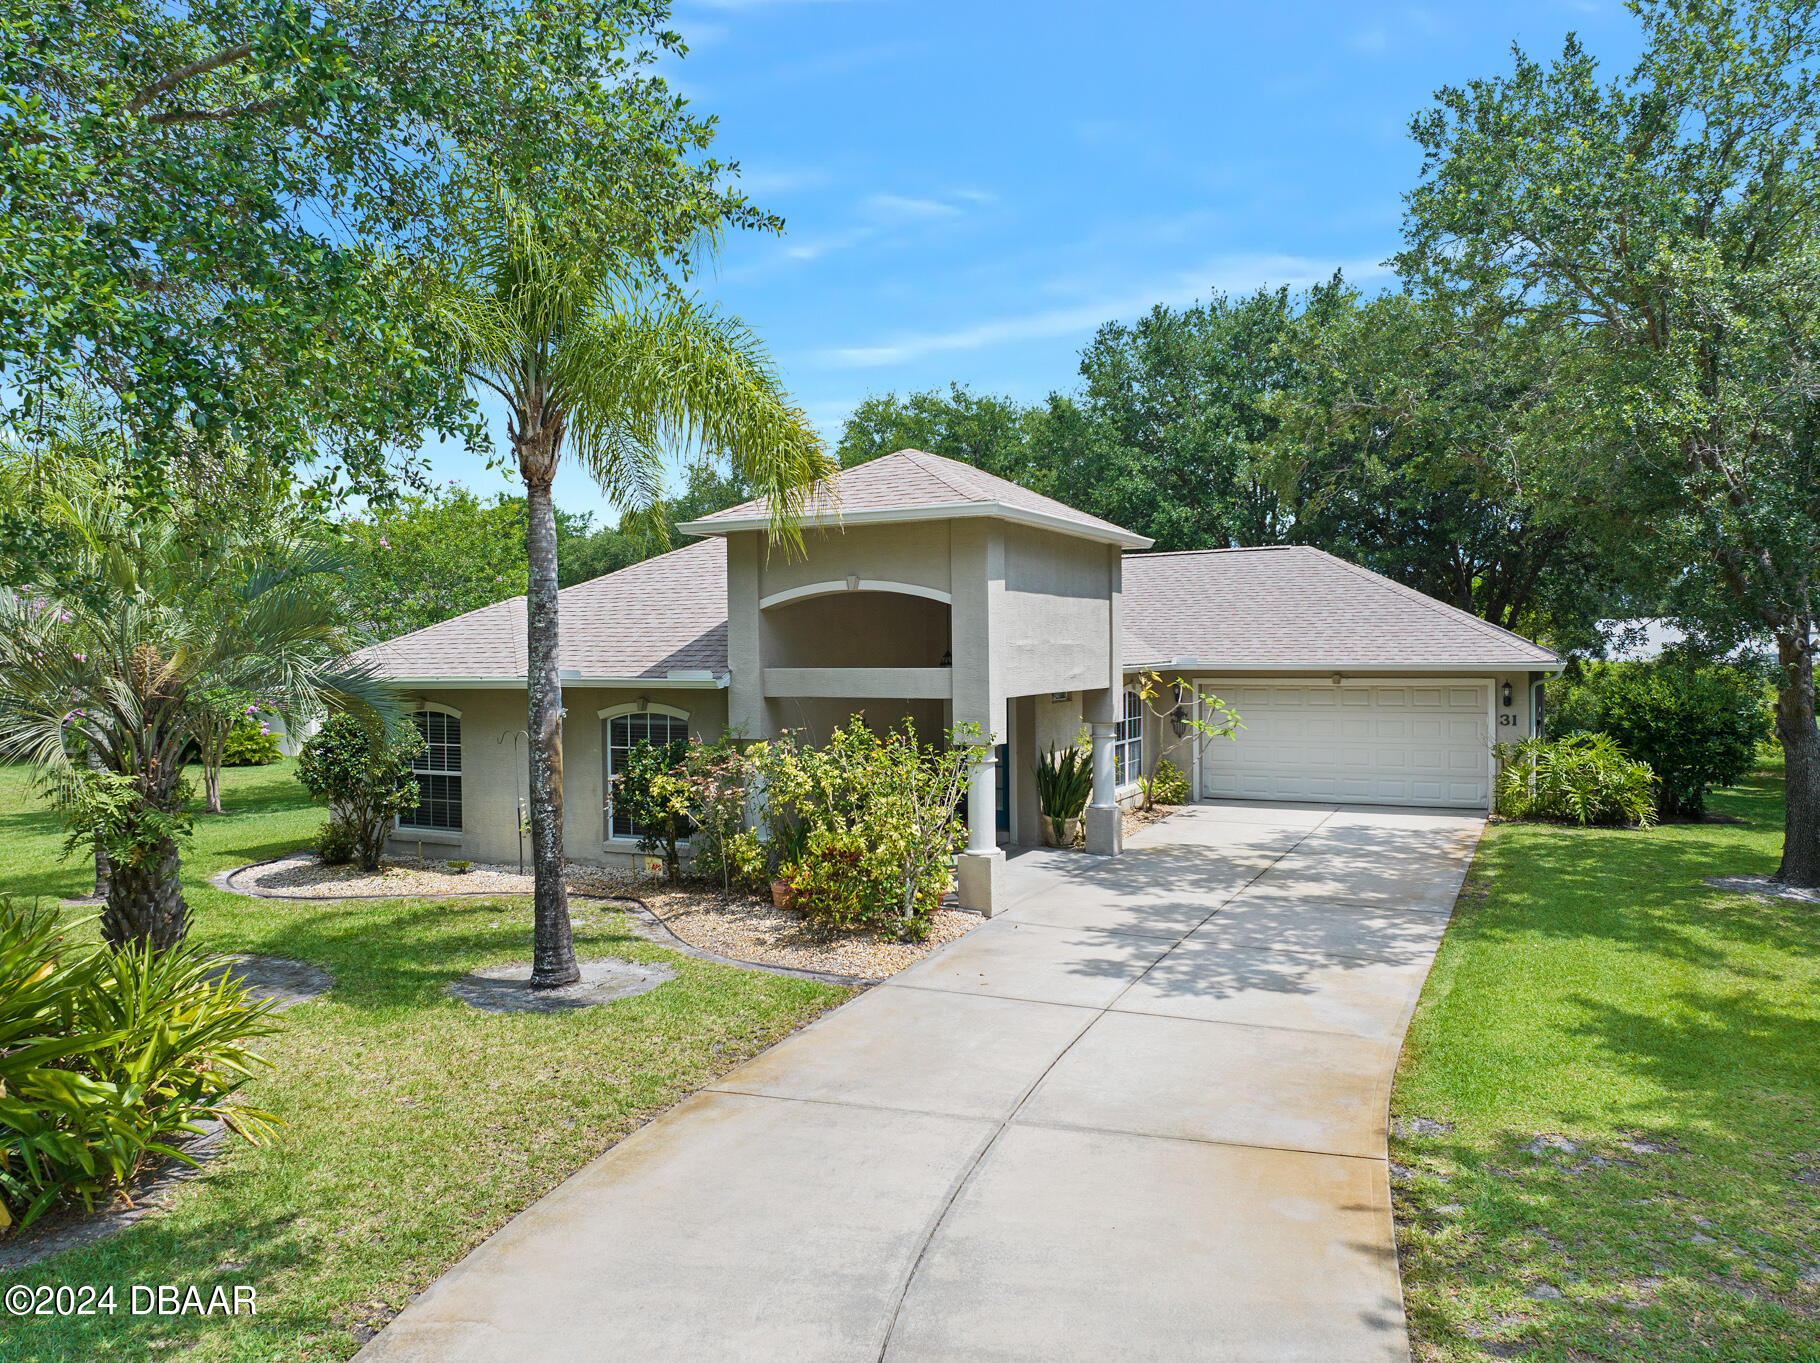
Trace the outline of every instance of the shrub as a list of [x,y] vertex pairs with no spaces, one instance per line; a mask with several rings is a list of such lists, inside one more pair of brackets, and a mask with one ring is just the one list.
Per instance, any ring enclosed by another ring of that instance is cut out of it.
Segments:
[[941,750],[921,747],[908,721],[880,738],[856,716],[820,749],[800,748],[789,737],[754,749],[754,759],[765,780],[766,822],[774,842],[791,851],[777,873],[789,883],[801,911],[811,919],[844,929],[885,929],[910,940],[927,935],[930,914],[953,885],[953,858],[965,842],[957,808],[967,786],[968,744],[978,740],[977,725],[954,729]]
[[297,777],[314,799],[328,803],[333,821],[344,822],[353,840],[353,853],[364,870],[377,870],[383,848],[398,815],[418,806],[419,787],[411,768],[412,759],[423,749],[423,741],[414,724],[405,722],[388,725],[343,712],[329,716],[319,733],[305,744],[298,758]]
[[1654,663],[1594,664],[1578,680],[1550,685],[1547,727],[1554,733],[1595,732],[1611,735],[1630,757],[1648,763],[1657,781],[1657,808],[1663,816],[1690,816],[1702,813],[1709,788],[1732,784],[1752,768],[1759,745],[1770,737],[1773,725],[1762,682],[1743,669],[1673,657]]
[[622,770],[614,775],[612,799],[616,810],[629,814],[641,831],[639,845],[643,850],[663,856],[668,881],[674,885],[680,878],[679,841],[691,833],[691,787],[685,770],[689,741],[680,739],[658,746],[642,740],[626,755]]
[[1161,758],[1151,777],[1141,782],[1147,804],[1179,805],[1188,803],[1190,799],[1189,783],[1183,772],[1169,759]]
[[0,902],[0,1225],[28,1224],[61,1199],[91,1204],[128,1184],[149,1165],[170,1157],[195,1163],[172,1143],[212,1118],[253,1142],[262,1139],[276,1119],[229,1101],[261,1061],[244,1043],[277,1030],[269,1018],[272,1004],[252,1000],[243,984],[220,977],[225,963],[190,947],[73,950],[59,937],[55,909],[24,911]]
[[1054,844],[1063,844],[1064,821],[1079,818],[1091,795],[1092,775],[1090,755],[1076,745],[1060,751],[1053,744],[1046,755],[1039,757],[1034,769],[1039,815],[1050,821]]
[[737,738],[729,736],[710,744],[692,740],[683,763],[694,830],[691,843],[695,873],[720,880],[725,891],[762,882],[769,869],[758,833],[745,827],[747,805],[755,769],[754,761]]
[[325,864],[332,865],[345,864],[353,860],[356,853],[356,840],[354,832],[345,819],[331,818],[321,825],[313,842],[313,849]]
[[1588,824],[1649,826],[1655,819],[1653,776],[1648,764],[1628,758],[1610,734],[1583,734],[1552,741],[1528,739],[1516,744],[1496,745],[1500,765],[1494,810],[1503,817]]
[[271,734],[263,724],[250,717],[238,720],[223,740],[221,764],[227,767],[242,767],[268,765],[281,760],[282,754],[277,737]]

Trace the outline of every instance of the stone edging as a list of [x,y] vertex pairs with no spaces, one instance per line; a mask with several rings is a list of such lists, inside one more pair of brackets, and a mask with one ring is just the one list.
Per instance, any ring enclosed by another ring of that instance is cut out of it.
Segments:
[[[636,896],[572,894],[572,898],[591,903],[608,903],[630,907],[629,918],[642,929],[638,934],[664,947],[711,962],[849,988],[867,988],[881,981],[725,956],[686,942],[658,915]],[[295,856],[293,851],[209,876],[208,884],[226,892],[260,900],[316,905],[362,900],[471,897],[522,898],[526,896],[499,891],[452,891],[426,895],[417,893],[304,896],[272,894],[233,883],[243,874]]]

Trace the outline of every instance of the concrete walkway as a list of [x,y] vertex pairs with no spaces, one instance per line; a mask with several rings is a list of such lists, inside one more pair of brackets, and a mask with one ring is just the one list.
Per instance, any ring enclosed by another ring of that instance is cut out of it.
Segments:
[[1196,806],[1140,833],[1120,859],[1032,851],[1011,862],[1012,909],[742,1067],[613,1148],[500,1231],[423,1294],[359,1355],[393,1361],[657,1360],[1092,1360],[1402,1360],[1408,1357],[1387,1184],[1385,1109],[1398,1048],[1481,828],[1478,818],[1424,812],[1225,804]]

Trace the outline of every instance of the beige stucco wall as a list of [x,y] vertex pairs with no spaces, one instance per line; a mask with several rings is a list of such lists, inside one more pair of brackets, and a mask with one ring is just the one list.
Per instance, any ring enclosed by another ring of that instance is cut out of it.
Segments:
[[950,607],[944,602],[903,594],[861,590],[841,592],[783,603],[765,611],[767,627],[761,634],[761,657],[766,667],[938,667],[950,649]]
[[[1015,697],[1063,692],[1102,695],[1118,674],[1119,551],[1112,546],[996,519],[968,518],[812,532],[805,537],[803,557],[791,558],[753,530],[728,536],[730,711],[734,725],[754,736],[801,725],[804,710],[823,720],[850,702],[841,698],[832,703],[765,696],[764,666],[801,668],[928,667],[945,652],[951,655],[950,675],[942,679],[953,723],[975,724],[1001,742],[1010,730],[1007,706]],[[838,679],[854,701],[882,694],[890,679],[861,677]],[[824,594],[761,606],[781,593],[819,589]],[[893,582],[914,590],[896,594],[880,589]],[[948,602],[926,599],[917,592],[944,593]]]
[[[515,865],[519,854],[517,803],[528,791],[528,763],[525,738],[526,700],[523,690],[418,690],[408,693],[409,703],[432,701],[458,711],[462,722],[462,780],[463,826],[459,836],[432,830],[400,829],[389,850],[413,855],[421,841],[425,854]],[[707,740],[719,737],[726,728],[726,693],[718,688],[679,688],[656,685],[646,688],[566,688],[564,692],[564,829],[566,854],[575,861],[598,864],[638,857],[636,844],[606,840],[603,725],[599,710],[623,704],[658,704],[687,714],[690,732]]]

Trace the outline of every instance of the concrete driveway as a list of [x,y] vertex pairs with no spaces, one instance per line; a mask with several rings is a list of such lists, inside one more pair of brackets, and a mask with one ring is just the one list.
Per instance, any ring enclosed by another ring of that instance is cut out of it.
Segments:
[[1388,1195],[1385,1106],[1400,1042],[1481,829],[1477,817],[1413,811],[1208,803],[1143,831],[1117,860],[1033,851],[1011,861],[1011,910],[752,1061],[616,1146],[500,1231],[423,1294],[361,1353],[365,1360],[890,1360],[1371,1360],[1408,1358]]

